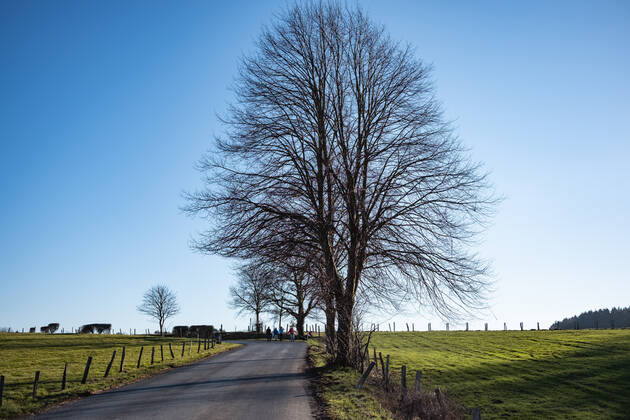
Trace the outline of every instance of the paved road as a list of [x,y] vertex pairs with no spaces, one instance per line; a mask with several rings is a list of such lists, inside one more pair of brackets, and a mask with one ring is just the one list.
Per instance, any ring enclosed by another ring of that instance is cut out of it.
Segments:
[[250,341],[240,348],[187,366],[181,367],[117,389],[88,397],[73,403],[59,407],[36,416],[37,419],[224,419],[286,420],[312,419],[313,402],[308,390],[308,385],[305,373],[306,343]]

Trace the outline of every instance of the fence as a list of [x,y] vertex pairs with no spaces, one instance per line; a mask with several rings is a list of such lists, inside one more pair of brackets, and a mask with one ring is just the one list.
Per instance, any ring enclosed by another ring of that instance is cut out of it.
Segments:
[[[388,353],[384,359],[380,351],[377,358],[377,349],[373,346],[373,360],[370,361],[369,348],[367,342],[364,353],[364,360],[369,362],[367,368],[363,370],[363,360],[361,368],[362,374],[355,388],[361,389],[372,374],[376,386],[381,386],[386,394],[390,396],[387,400],[397,405],[396,410],[406,418],[415,418],[418,414],[422,418],[429,413],[438,413],[440,417],[447,413],[455,413],[472,415],[472,420],[481,420],[481,407],[466,408],[459,406],[445,396],[441,389],[437,387],[431,392],[425,392],[422,387],[422,380],[423,376],[420,370],[416,370],[413,391],[409,390],[407,384],[407,365],[401,365],[400,384],[396,385],[391,381],[390,364],[391,359]],[[381,368],[379,373],[379,363]]]
[[[62,363],[63,371],[59,368],[51,367],[46,375],[47,393],[46,398],[55,393],[61,393],[68,388],[68,378],[70,369],[74,370],[77,378],[75,386],[84,385],[94,374],[94,368],[97,364],[102,378],[106,378],[122,372],[130,372],[134,369],[145,369],[174,361],[186,359],[194,360],[193,352],[200,356],[204,353],[215,348],[215,345],[221,344],[221,332],[215,337],[181,339],[149,345],[131,346],[124,346],[113,349],[110,356],[104,356],[101,349],[99,357],[89,356],[83,361],[67,361]],[[23,386],[24,382],[20,380],[12,385],[5,375],[0,375],[0,408],[4,403],[5,390],[12,386],[16,387]],[[31,398],[37,399],[40,382],[40,378],[46,373],[42,370],[37,370],[32,377],[32,389]],[[147,347],[151,347],[151,355],[144,351]],[[181,351],[172,344],[181,345]],[[57,388],[51,389],[54,383],[58,384]],[[59,375],[56,380],[53,375]],[[159,355],[155,353],[159,350]],[[81,370],[82,374],[78,375]]]

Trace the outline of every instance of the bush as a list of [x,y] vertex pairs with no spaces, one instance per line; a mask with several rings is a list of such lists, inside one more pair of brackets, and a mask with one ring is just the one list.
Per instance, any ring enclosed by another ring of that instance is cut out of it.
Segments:
[[109,333],[111,329],[111,324],[99,323],[96,323],[92,324],[87,324],[83,325],[79,328],[79,332],[83,334],[92,333],[96,333],[101,334],[105,332]]
[[189,327],[187,326],[175,326],[172,331],[172,335],[176,337],[188,337],[189,331]]
[[51,333],[51,334],[56,332],[59,328],[59,323],[51,323],[47,325],[48,329],[48,332]]
[[44,333],[48,333],[49,331],[49,327],[47,326],[44,326],[40,327],[40,332]]
[[198,336],[202,338],[211,337],[214,331],[214,327],[211,325],[194,325],[189,327],[189,337],[196,337]]

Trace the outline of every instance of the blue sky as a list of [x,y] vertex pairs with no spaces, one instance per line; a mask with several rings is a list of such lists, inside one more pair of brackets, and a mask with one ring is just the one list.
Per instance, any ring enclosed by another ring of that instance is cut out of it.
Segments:
[[[181,215],[182,192],[202,186],[194,165],[222,128],[216,118],[233,96],[229,90],[241,55],[251,50],[262,25],[267,24],[286,2],[59,2],[1,1],[0,7],[0,327],[25,328],[59,321],[66,329],[90,322],[111,322],[115,328],[152,328],[152,322],[135,311],[143,292],[154,283],[165,283],[177,291],[183,311],[169,324],[212,323],[243,328],[249,317],[238,318],[226,305],[228,287],[233,278],[230,261],[194,253],[187,247],[190,239],[205,223]],[[474,158],[485,162],[498,193],[506,196],[478,252],[492,260],[496,277],[488,312],[471,321],[477,329],[487,320],[493,328],[518,324],[547,326],[554,320],[590,309],[630,305],[629,191],[630,122],[630,4],[626,2],[365,2],[358,3],[397,40],[412,43],[421,59],[433,64],[437,96]],[[402,315],[373,315],[373,321],[390,321],[440,324],[438,317],[410,312]]]

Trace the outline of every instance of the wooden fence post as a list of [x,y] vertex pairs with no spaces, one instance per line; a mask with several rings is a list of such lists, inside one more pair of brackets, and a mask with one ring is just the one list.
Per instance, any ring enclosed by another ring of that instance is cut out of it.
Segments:
[[385,365],[383,361],[382,354],[383,353],[379,352],[379,356],[382,372],[383,381],[385,378]]
[[430,333],[431,329],[431,324],[429,321],[428,326],[428,330]]
[[389,367],[390,357],[389,353],[386,357],[385,377],[385,384],[386,390],[389,390]]
[[92,357],[90,355],[87,360],[86,365],[81,383],[84,384],[85,384],[89,373],[90,366],[92,361]]
[[539,323],[538,321],[537,324],[537,330],[540,330]]
[[169,349],[171,356],[172,359],[174,359],[174,354],[173,352],[171,343],[169,341]]
[[125,356],[126,351],[125,346],[123,346],[122,351],[121,357],[120,368],[119,372],[121,372],[123,371],[123,367]]
[[415,326],[413,322],[412,325],[412,332],[415,332]]
[[200,338],[198,336],[198,346],[197,353],[199,353],[200,352],[201,342]]
[[522,332],[524,328],[523,323],[524,322],[520,322],[520,329]]
[[3,395],[4,381],[5,379],[3,375],[0,375],[0,407],[2,407],[3,401]]
[[396,332],[396,325],[394,321],[393,324],[393,331]]
[[401,397],[403,400],[406,396],[407,392],[406,371],[406,365],[401,366]]
[[39,381],[40,371],[36,371],[35,376],[35,378],[33,384],[33,391],[32,396],[34,400],[36,397],[38,381]]
[[374,368],[375,364],[374,362],[370,362],[369,366],[363,374],[356,386],[355,388],[357,389],[361,389],[361,388],[369,375],[372,369]]
[[391,325],[391,323],[388,323],[389,328],[389,332],[392,332]]
[[446,323],[446,331],[449,331],[449,323]]
[[111,360],[107,366],[104,376],[106,378],[108,375],[115,358],[116,354],[116,350],[114,350],[112,354]]
[[409,332],[410,331],[409,326],[409,325],[410,324],[406,323],[407,332]]
[[472,411],[472,419],[475,420],[481,420],[481,408],[477,408],[479,407],[475,408],[472,408],[471,413]]
[[377,370],[378,368],[378,361],[376,353],[376,349],[377,348],[373,347],[373,352],[374,360]]
[[419,369],[417,372],[416,370],[415,385],[414,389],[417,394],[420,394],[421,392],[421,383],[422,373]]
[[66,387],[67,368],[67,362],[65,362],[64,367],[63,376],[62,374],[62,379],[61,390],[64,390]]
[[507,331],[507,326],[505,321],[504,324],[504,331]]
[[192,347],[192,340],[191,338],[188,350],[189,357],[191,355]]
[[485,331],[488,331],[488,323],[485,323]]
[[143,346],[141,346],[141,350],[140,351],[138,360],[137,364],[137,368],[140,368],[142,354],[143,352]]
[[151,355],[151,365],[154,364],[154,358],[155,348],[153,345]]
[[184,357],[185,349],[185,342],[186,341],[182,342],[182,346],[181,357],[182,358]]
[[163,352],[163,344],[160,344],[160,349],[161,359],[162,363],[164,361]]

